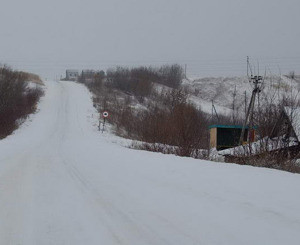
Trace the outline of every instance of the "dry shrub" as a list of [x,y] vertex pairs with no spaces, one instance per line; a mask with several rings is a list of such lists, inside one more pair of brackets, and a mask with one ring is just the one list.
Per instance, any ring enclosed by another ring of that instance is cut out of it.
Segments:
[[18,126],[17,121],[23,118],[25,118],[31,113],[35,111],[37,103],[39,99],[43,94],[42,90],[38,88],[32,89],[28,89],[26,81],[28,78],[28,73],[13,71],[6,67],[0,68],[0,138],[3,138],[12,133]]
[[[138,148],[167,153],[171,153],[182,156],[199,156],[198,149],[207,149],[208,136],[207,131],[208,122],[207,117],[202,111],[196,109],[193,105],[186,102],[186,97],[182,95],[182,91],[178,90],[176,91],[171,91],[168,95],[164,94],[160,101],[163,102],[164,106],[159,105],[159,103],[143,111],[137,113],[126,107],[121,110],[116,124],[127,132],[127,137],[141,141],[146,143]],[[165,104],[167,100],[169,103]]]
[[[203,113],[200,109],[196,109],[194,105],[187,103],[187,93],[178,88],[183,77],[183,71],[181,67],[177,65],[169,65],[158,68],[145,67],[131,68],[132,69],[119,67],[115,69],[109,69],[106,74],[102,79],[93,81],[86,84],[95,95],[94,103],[99,112],[106,110],[110,112],[109,122],[114,125],[118,135],[135,140],[144,142],[144,144],[138,146],[148,150],[185,156],[199,157],[205,155],[198,149],[207,149],[208,145],[208,135],[207,131],[208,123],[207,115]],[[160,83],[170,87],[160,92],[156,91],[152,88],[154,83]]]

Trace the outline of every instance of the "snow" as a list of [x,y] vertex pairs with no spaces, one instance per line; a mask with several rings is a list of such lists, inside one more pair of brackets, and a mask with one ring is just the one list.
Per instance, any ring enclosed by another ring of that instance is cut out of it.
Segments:
[[27,84],[27,88],[30,89],[40,88],[43,89],[43,85],[44,84],[31,81],[28,81]]
[[196,105],[200,105],[203,111],[207,113],[211,113],[212,107],[212,100],[214,103],[214,105],[218,114],[229,115],[232,113],[233,94],[236,87],[236,107],[243,111],[244,111],[244,104],[245,97],[244,92],[247,91],[247,96],[250,97],[252,90],[247,78],[243,77],[219,77],[217,78],[209,77],[207,78],[196,79],[188,82],[184,80],[183,87],[187,88],[191,92],[195,94],[189,97],[190,101]]
[[[188,100],[191,103],[196,106],[196,108],[200,109],[206,113],[211,114],[212,108],[212,101],[208,101],[204,99],[202,99],[198,97],[193,95],[189,95]],[[214,105],[217,112],[219,112],[223,115],[230,115],[231,112],[232,114],[232,109],[228,108],[224,107],[226,106],[222,106],[215,104],[217,105]]]
[[[252,83],[249,83],[249,79],[246,77],[208,77],[204,78],[184,79],[182,86],[194,95],[189,96],[189,100],[197,106],[200,106],[204,112],[211,113],[213,100],[214,105],[218,114],[227,115],[232,115],[232,106],[234,98],[234,93],[236,93],[235,100],[235,106],[236,114],[241,117],[244,117],[245,109],[245,97],[246,95],[247,105],[248,106],[253,88]],[[269,75],[264,78],[262,87],[262,91],[260,94],[260,100],[266,99],[268,102],[279,103],[284,98],[298,99],[300,87],[299,79],[290,79],[286,76],[273,75]],[[261,101],[262,104],[264,101]]]
[[297,138],[298,142],[300,139],[300,108],[298,107],[292,108],[294,107],[284,107],[284,111],[285,113],[288,117],[290,121]]
[[285,136],[281,136],[279,137],[271,138],[267,137],[263,138],[262,139],[248,144],[242,145],[227,149],[219,151],[218,150],[218,154],[224,156],[228,155],[235,156],[244,156],[262,154],[260,153],[275,151],[283,148],[295,146],[299,144],[297,139],[293,137],[289,137],[288,140]]
[[43,245],[63,245],[136,244],[140,245],[181,244],[197,245],[202,244],[273,244],[299,244],[300,236],[300,176],[282,171],[198,160],[129,149],[111,141],[119,141],[107,132],[102,135],[97,129],[97,114],[92,105],[91,96],[86,88],[82,85],[71,82],[45,82],[46,93],[39,106],[39,112],[34,115],[13,134],[0,142],[0,244]]

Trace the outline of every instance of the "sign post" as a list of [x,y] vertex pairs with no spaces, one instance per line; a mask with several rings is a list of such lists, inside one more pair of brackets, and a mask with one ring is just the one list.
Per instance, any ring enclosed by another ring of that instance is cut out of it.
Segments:
[[102,114],[102,115],[104,119],[103,124],[102,132],[103,134],[104,130],[106,119],[109,115],[107,111],[104,111]]

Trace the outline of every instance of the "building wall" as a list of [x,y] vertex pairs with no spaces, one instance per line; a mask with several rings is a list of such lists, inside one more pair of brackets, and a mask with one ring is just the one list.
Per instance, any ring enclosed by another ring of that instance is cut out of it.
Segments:
[[[218,151],[221,150],[234,147],[239,145],[240,136],[242,131],[242,127],[227,126],[229,127],[223,126],[221,127],[216,127],[210,128],[210,148],[216,148]],[[249,129],[245,129],[244,138],[244,142],[247,142],[248,130]],[[255,135],[253,132],[252,139]]]
[[[217,149],[220,150],[221,150],[234,147],[239,145],[239,141],[242,130],[241,128],[218,128],[217,131]],[[248,140],[247,139],[248,129],[246,129],[245,132],[244,141]]]
[[210,131],[210,148],[216,148],[217,146],[217,128],[211,128]]

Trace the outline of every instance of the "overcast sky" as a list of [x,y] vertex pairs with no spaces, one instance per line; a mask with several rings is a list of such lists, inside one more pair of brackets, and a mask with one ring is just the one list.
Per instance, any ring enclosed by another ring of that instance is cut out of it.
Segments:
[[25,0],[1,0],[0,15],[1,28],[0,41],[0,62],[8,64],[15,68],[28,70],[50,78],[61,75],[66,68],[82,68],[105,69],[110,66],[123,65],[129,66],[140,65],[160,65],[166,63],[188,64],[188,74],[197,76],[220,75],[243,75],[245,71],[245,63],[247,54],[256,65],[258,61],[262,70],[267,66],[275,73],[294,70],[300,74],[300,12],[300,0],[294,0]]

